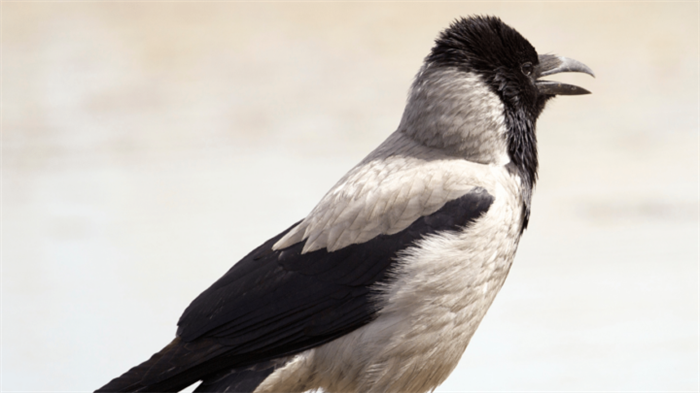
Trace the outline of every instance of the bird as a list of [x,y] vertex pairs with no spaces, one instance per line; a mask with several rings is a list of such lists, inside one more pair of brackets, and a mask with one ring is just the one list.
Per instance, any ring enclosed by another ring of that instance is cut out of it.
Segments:
[[396,130],[346,174],[327,192],[308,215],[246,255],[190,304],[179,319],[175,340],[149,359],[108,383],[96,392],[175,392],[201,381],[195,392],[244,392],[267,393],[319,391],[343,393],[378,392],[431,392],[451,374],[508,275],[521,237],[529,221],[538,168],[536,122],[547,102],[557,95],[579,95],[591,93],[581,87],[540,78],[558,73],[579,72],[595,76],[590,68],[577,60],[553,54],[539,54],[526,38],[495,16],[475,15],[455,19],[438,37],[411,85],[406,106]]

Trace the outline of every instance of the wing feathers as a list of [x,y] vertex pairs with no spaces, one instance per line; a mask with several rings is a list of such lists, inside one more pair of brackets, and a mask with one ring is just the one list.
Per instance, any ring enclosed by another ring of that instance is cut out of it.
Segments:
[[[303,253],[304,241],[280,250],[273,250],[273,246],[295,226],[269,240],[244,258],[192,302],[180,318],[177,339],[149,360],[106,385],[101,391],[167,391],[183,388],[201,379],[209,379],[233,369],[288,356],[333,340],[370,322],[379,310],[380,289],[390,280],[398,255],[423,237],[445,230],[459,230],[475,220],[489,209],[494,198],[481,188],[475,188],[470,192],[444,204],[431,214],[419,217],[403,230],[394,234],[380,234],[360,244],[352,244],[334,251],[324,249]],[[405,210],[414,209],[406,198]],[[237,377],[231,376],[234,384],[240,383]],[[255,372],[251,378],[263,375]]]
[[306,239],[303,254],[322,249],[335,251],[353,244],[361,244],[379,235],[400,233],[420,217],[432,214],[446,203],[470,192],[477,183],[477,176],[490,179],[488,166],[448,156],[424,146],[414,146],[415,142],[399,134],[390,138],[393,143],[406,145],[407,154],[386,156],[381,147],[342,178],[299,225],[275,243],[272,249],[277,250],[286,248]]

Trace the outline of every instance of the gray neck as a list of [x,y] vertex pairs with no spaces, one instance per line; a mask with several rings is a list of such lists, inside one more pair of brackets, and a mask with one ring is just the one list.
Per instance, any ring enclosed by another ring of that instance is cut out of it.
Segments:
[[426,146],[433,147],[474,162],[501,166],[510,163],[507,146],[504,106],[500,100],[477,75],[452,68],[440,68],[424,66],[418,74],[411,88],[407,104],[398,131]]

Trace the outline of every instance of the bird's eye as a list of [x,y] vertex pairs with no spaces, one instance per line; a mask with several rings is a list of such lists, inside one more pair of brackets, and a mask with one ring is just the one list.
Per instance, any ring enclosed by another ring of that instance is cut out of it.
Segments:
[[521,65],[521,70],[524,75],[529,76],[531,75],[533,71],[533,67],[532,63],[528,62],[525,63]]

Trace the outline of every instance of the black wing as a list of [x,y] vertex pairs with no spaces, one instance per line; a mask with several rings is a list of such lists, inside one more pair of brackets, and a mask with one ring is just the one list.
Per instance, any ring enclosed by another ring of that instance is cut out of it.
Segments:
[[336,339],[370,322],[377,313],[375,284],[388,281],[398,253],[426,235],[442,231],[458,229],[471,223],[488,210],[494,198],[482,188],[476,188],[471,192],[447,203],[435,213],[419,218],[406,229],[394,235],[380,235],[362,244],[354,244],[332,252],[323,249],[302,254],[304,241],[274,252],[271,247],[294,226],[266,242],[237,263],[222,277],[193,301],[179,320],[178,340],[151,359],[104,386],[101,391],[154,391],[179,390],[199,380],[233,368],[243,367],[297,353]]

